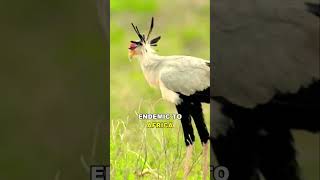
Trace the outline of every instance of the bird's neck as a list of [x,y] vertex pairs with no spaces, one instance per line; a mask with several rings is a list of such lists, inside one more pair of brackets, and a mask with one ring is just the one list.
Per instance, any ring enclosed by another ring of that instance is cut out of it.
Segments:
[[152,65],[159,63],[159,61],[158,60],[160,56],[151,48],[146,48],[143,52],[142,50],[141,56],[140,54],[139,60],[141,67],[144,67]]
[[161,62],[161,60],[159,58],[160,56],[153,52],[144,52],[139,58],[140,65],[146,80],[151,86],[156,87],[158,86],[158,82],[157,81],[159,73],[159,65]]

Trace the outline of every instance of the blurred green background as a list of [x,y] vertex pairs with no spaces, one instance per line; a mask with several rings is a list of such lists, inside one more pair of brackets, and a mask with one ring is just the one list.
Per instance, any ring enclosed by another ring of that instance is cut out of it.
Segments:
[[1,62],[0,71],[0,180],[7,180],[25,179],[30,180],[85,180],[89,179],[88,165],[106,163],[106,132],[108,113],[108,91],[107,40],[104,36],[97,10],[97,2],[81,0],[77,1],[55,0],[47,1],[32,0],[28,1],[0,1],[0,30],[1,48],[0,58]]
[[[171,129],[163,128],[154,129],[146,128],[146,120],[138,120],[136,113],[176,113],[175,106],[161,99],[161,94],[159,90],[149,87],[143,75],[138,61],[129,62],[128,57],[128,48],[131,40],[137,40],[138,38],[131,25],[131,22],[138,26],[139,30],[146,34],[150,27],[151,17],[155,17],[155,22],[152,37],[161,35],[161,39],[156,48],[157,53],[161,55],[187,55],[194,56],[209,60],[210,52],[210,15],[209,0],[185,1],[179,0],[175,1],[165,0],[159,1],[139,0],[135,1],[121,0],[111,0],[110,25],[110,77],[111,81],[110,86],[111,109],[110,113],[111,117],[111,179],[131,179],[135,178],[150,179],[162,178],[167,179],[171,179],[182,178],[183,172],[183,160],[185,153],[185,147],[180,120],[172,120],[175,127]],[[201,173],[201,144],[195,127],[196,142],[193,161],[195,162],[190,177],[192,179],[200,179]],[[204,112],[208,127],[209,125],[209,110],[208,105],[204,105]]]

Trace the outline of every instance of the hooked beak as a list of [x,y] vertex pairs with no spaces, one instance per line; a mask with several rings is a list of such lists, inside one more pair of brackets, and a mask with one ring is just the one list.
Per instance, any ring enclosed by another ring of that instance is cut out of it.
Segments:
[[130,50],[134,50],[136,48],[134,47],[129,47],[128,49]]

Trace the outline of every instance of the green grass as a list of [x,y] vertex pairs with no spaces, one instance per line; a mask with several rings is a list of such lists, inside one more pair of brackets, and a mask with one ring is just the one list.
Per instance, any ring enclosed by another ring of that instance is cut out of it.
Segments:
[[[111,125],[111,143],[110,147],[111,151],[111,179],[180,179],[183,175],[183,160],[185,153],[185,147],[181,125],[179,120],[169,120],[174,123],[174,128],[147,128],[147,120],[140,120],[136,117],[138,113],[176,113],[174,105],[162,100],[159,90],[151,88],[146,82],[140,69],[139,63],[135,61],[129,63],[128,56],[128,47],[130,40],[136,40],[137,37],[132,28],[130,23],[132,22],[139,27],[140,31],[145,32],[148,30],[151,17],[155,17],[155,26],[152,36],[161,35],[162,39],[159,41],[159,45],[156,49],[160,55],[189,55],[209,59],[210,30],[209,13],[209,1],[191,1],[186,4],[185,1],[147,1],[143,0],[135,1],[122,1],[111,0],[111,6],[110,39],[111,43],[110,56],[111,66],[110,71],[111,89],[110,87],[111,109],[110,113]],[[196,142],[193,157],[194,162],[190,176],[191,179],[199,179],[201,176],[202,148],[195,127]],[[209,125],[209,105],[204,105],[204,112],[207,125]]]
[[[182,177],[183,173],[183,159],[185,152],[185,148],[181,126],[179,120],[169,120],[174,123],[174,128],[147,128],[147,120],[137,120],[136,115],[130,115],[123,119],[113,119],[111,122],[111,147],[111,176],[117,179],[123,178],[127,179],[141,177],[139,178],[154,179],[158,177],[164,179],[176,179],[176,177]],[[201,178],[201,157],[202,149],[199,140],[196,143],[193,155],[193,161],[194,163],[190,177],[197,178]],[[141,101],[141,106],[134,113],[144,113],[148,112],[163,113],[175,113],[172,108],[169,112],[165,109],[162,111],[157,108],[163,106],[167,102],[160,102],[155,105],[149,102],[145,102]],[[209,115],[209,109],[207,105],[205,109],[205,114]],[[207,121],[209,118],[207,115],[206,117]]]

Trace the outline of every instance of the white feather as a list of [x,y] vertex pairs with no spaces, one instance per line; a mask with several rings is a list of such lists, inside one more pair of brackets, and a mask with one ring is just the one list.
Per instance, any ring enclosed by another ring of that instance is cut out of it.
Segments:
[[160,75],[159,79],[167,88],[175,92],[178,92],[184,95],[189,96],[193,94],[197,91],[202,91],[210,86],[210,68],[206,65],[206,61],[198,58],[187,56],[175,56],[173,57],[168,57],[170,60],[165,61],[164,64],[165,68],[160,69]]
[[141,68],[147,81],[151,86],[160,88],[161,92],[163,98],[175,104],[179,104],[181,100],[178,93],[188,96],[192,95],[197,91],[202,91],[210,86],[210,69],[207,63],[210,62],[199,58],[188,56],[160,56],[154,53],[154,51],[150,51],[151,49],[147,48],[146,50],[140,58],[140,62]]

